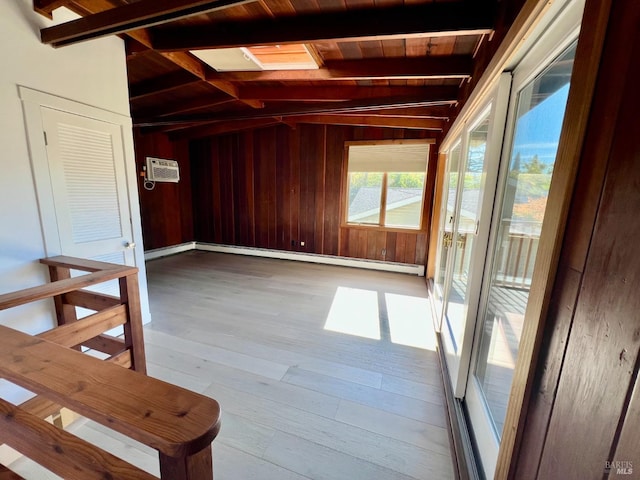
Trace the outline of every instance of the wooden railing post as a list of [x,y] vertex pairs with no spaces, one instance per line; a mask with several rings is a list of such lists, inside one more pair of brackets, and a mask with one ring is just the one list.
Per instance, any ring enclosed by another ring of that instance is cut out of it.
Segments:
[[[54,297],[57,322],[59,326],[69,323],[75,322],[77,319],[76,311],[74,306],[66,303],[64,301],[63,295],[58,295]],[[49,267],[50,281],[53,282],[71,278],[70,268],[50,265]]]
[[195,454],[182,457],[171,457],[160,452],[159,456],[160,462],[161,480],[213,480],[212,446],[210,445]]
[[124,325],[125,345],[131,352],[132,369],[142,373],[146,374],[146,362],[144,344],[140,298],[137,273],[119,278],[121,301],[127,306],[127,321]]

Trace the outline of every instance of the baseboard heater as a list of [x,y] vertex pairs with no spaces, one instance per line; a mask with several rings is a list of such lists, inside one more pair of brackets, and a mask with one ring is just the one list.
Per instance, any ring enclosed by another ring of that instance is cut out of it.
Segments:
[[151,250],[145,252],[145,260],[151,260],[192,250],[208,251],[289,260],[350,267],[410,274],[424,276],[425,272],[425,266],[392,262],[384,262],[372,260],[318,254],[249,247],[233,246],[220,244],[199,242],[188,242],[183,244]]

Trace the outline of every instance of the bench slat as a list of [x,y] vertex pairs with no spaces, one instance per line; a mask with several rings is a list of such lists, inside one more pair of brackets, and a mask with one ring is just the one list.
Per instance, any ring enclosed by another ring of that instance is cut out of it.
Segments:
[[216,401],[204,396],[121,367],[110,362],[104,362],[45,340],[33,337],[4,326],[0,326],[0,376],[66,407],[82,415],[139,441],[169,456],[177,457],[192,454],[209,445],[219,432],[220,408]]

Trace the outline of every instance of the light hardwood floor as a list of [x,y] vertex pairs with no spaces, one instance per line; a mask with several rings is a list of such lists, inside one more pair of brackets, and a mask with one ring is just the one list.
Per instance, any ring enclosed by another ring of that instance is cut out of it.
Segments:
[[[213,446],[215,480],[298,480],[453,479],[442,388],[428,310],[424,278],[400,274],[204,252],[191,252],[148,262],[147,267],[153,322],[144,328],[149,375],[212,396],[223,405],[223,427]],[[73,428],[73,432],[158,475],[157,459],[154,452],[89,421]],[[372,310],[376,314],[380,340],[325,329],[325,325],[376,337],[376,326],[366,321]],[[31,478],[42,480],[55,477],[36,471]],[[18,462],[20,473],[28,474],[26,463]],[[401,345],[393,341],[419,345],[423,348]]]

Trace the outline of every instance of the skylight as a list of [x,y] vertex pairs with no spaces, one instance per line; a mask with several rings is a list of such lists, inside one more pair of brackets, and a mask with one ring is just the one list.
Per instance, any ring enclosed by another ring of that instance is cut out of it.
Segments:
[[291,44],[287,45],[263,46],[257,46],[242,48],[248,56],[252,57],[264,70],[289,70],[312,69],[319,69],[318,65],[310,53],[306,45],[300,44]]
[[310,53],[306,45],[300,44],[292,44],[288,45],[258,46],[235,48],[190,51],[195,55],[217,71],[221,72],[242,71],[287,70],[296,70],[319,69],[318,65]]

